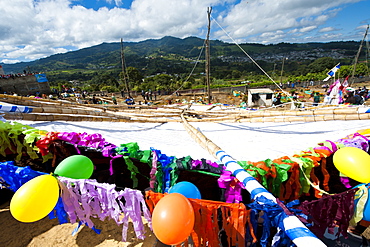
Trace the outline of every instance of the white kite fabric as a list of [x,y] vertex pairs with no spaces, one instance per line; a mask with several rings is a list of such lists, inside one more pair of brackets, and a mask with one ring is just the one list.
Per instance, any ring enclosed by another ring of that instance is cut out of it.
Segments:
[[[361,120],[345,121],[337,120],[337,121],[277,123],[191,123],[192,126],[199,130],[208,138],[237,161],[250,161],[254,162],[269,159],[273,159],[285,156],[291,156],[316,145],[326,140],[335,140],[339,139],[363,129],[368,129],[370,125],[370,120]],[[105,141],[118,145],[124,143],[137,142],[141,150],[150,150],[150,148],[161,150],[165,154],[178,157],[185,157],[190,155],[194,159],[204,159],[216,161],[214,156],[198,145],[189,135],[181,123],[128,123],[106,122],[65,122],[61,121],[45,122],[17,121],[18,122],[41,130],[59,132],[72,132],[93,134],[98,133],[105,138]]]

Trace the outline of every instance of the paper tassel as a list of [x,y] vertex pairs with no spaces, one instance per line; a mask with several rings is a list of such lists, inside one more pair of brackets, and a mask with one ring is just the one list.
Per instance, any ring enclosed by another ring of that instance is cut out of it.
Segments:
[[[138,239],[144,239],[144,225],[141,216],[143,214],[145,219],[149,222],[151,222],[150,214],[143,197],[140,191],[134,190],[127,188],[123,191],[116,191],[114,184],[99,183],[95,180],[71,179],[63,177],[58,177],[58,178],[62,192],[61,194],[65,209],[72,223],[79,221],[87,225],[89,227],[93,229],[94,225],[91,219],[92,217],[96,218],[96,217],[103,221],[107,218],[112,219],[119,225],[123,224],[122,238],[125,242],[127,237],[128,221],[130,217],[133,222],[135,232]],[[125,204],[119,199],[124,198]]]
[[345,238],[347,235],[347,230],[349,226],[349,223],[354,213],[354,196],[357,190],[358,189],[352,189],[339,194],[331,195],[323,195],[323,197],[317,200],[309,202],[305,201],[298,207],[304,214],[310,216],[308,220],[313,223],[311,230],[319,237],[323,237],[324,234],[327,227],[330,234],[334,234],[334,228],[338,227],[337,237],[339,237],[341,233]]
[[[220,218],[222,222],[222,228],[226,233],[229,246],[245,246],[246,224],[249,219],[249,214],[244,204],[240,203],[227,203],[214,201],[195,199],[188,199],[193,206],[195,217],[195,222],[194,229],[191,236],[195,246],[220,246],[219,237],[220,230],[219,223]],[[146,191],[146,200],[151,212],[153,211],[155,206],[161,198],[163,198],[166,194],[156,193],[152,191]],[[255,238],[253,228],[250,234]]]

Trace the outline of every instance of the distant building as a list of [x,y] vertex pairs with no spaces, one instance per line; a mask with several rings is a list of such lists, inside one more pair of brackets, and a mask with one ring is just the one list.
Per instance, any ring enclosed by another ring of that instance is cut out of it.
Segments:
[[272,106],[273,102],[273,90],[272,90],[268,88],[258,88],[256,89],[248,89],[248,107],[256,107],[263,106],[268,107]]

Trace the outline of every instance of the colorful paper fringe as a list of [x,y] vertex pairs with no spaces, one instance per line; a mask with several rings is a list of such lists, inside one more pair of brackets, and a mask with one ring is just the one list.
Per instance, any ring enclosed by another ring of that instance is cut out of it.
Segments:
[[[192,241],[194,242],[194,246],[220,246],[219,236],[221,229],[226,232],[227,240],[230,246],[245,246],[246,226],[249,214],[244,204],[240,203],[227,203],[195,199],[188,199],[190,202],[194,210],[195,222],[194,230],[191,234]],[[156,193],[152,191],[146,191],[146,202],[151,212],[153,212],[155,206],[161,198],[163,198],[166,194]],[[256,239],[253,228],[250,233],[253,237],[255,241]],[[220,229],[219,222],[220,220],[222,224]]]
[[[144,239],[145,230],[143,221],[141,217],[143,215],[150,225],[151,219],[149,211],[145,203],[143,195],[140,191],[127,188],[122,191],[117,191],[114,184],[99,183],[94,180],[71,179],[62,177],[58,177],[61,189],[61,195],[65,209],[69,217],[71,223],[80,222],[93,229],[94,225],[91,218],[97,218],[103,221],[107,218],[112,219],[119,225],[123,223],[122,240],[126,241],[127,237],[128,223],[130,217],[133,222],[135,232],[138,239]],[[125,203],[123,203],[121,199],[124,199]]]
[[338,227],[338,231],[336,235],[338,237],[342,235],[347,238],[347,230],[349,226],[350,221],[354,213],[354,196],[357,190],[358,189],[352,189],[339,194],[331,195],[323,195],[323,197],[317,200],[309,202],[305,201],[298,207],[305,215],[309,215],[310,219],[313,223],[311,230],[319,237],[323,237],[327,228],[329,234],[334,234],[334,228]]
[[[50,144],[56,140],[62,140],[75,145],[79,154],[78,146],[82,146],[89,147],[101,150],[103,156],[112,158],[111,162],[116,158],[124,158],[131,174],[131,178],[133,181],[133,188],[135,188],[137,183],[136,175],[138,171],[131,161],[127,157],[137,159],[152,166],[152,153],[156,152],[158,162],[158,166],[155,172],[156,178],[152,177],[152,185],[156,184],[155,192],[166,192],[177,180],[177,172],[179,168],[176,164],[178,159],[172,156],[167,156],[157,149],[141,151],[136,143],[122,144],[119,146],[106,142],[100,134],[75,133],[59,132],[48,132],[37,130],[27,126],[16,123],[11,124],[7,123],[1,123],[0,133],[5,138],[0,138],[4,143],[0,146],[0,150],[5,157],[5,149],[8,149],[17,154],[17,159],[19,159],[24,147],[26,149],[29,156],[34,159],[39,157],[35,151],[37,149],[45,160],[52,157],[48,156]],[[333,153],[339,148],[345,146],[352,146],[368,151],[369,146],[367,138],[359,133],[354,134],[335,142],[327,141],[318,144],[319,146],[302,152],[291,157],[284,157],[273,160],[268,159],[264,161],[256,162],[240,161],[239,164],[244,168],[275,196],[287,202],[299,198],[302,194],[307,193],[311,185],[316,190],[315,195],[318,199],[329,190],[328,183],[330,176],[326,170],[326,158]],[[223,184],[225,180],[225,174],[222,170],[218,175],[223,175],[220,181],[221,188],[227,188],[227,202],[236,202],[240,201],[240,188],[243,186],[237,182],[233,182],[231,186]],[[323,181],[319,181],[314,172],[318,166],[324,176]],[[193,166],[187,169],[197,168],[202,162],[193,161]],[[24,134],[23,143],[17,137]],[[234,181],[230,177],[229,182]],[[114,170],[110,169],[112,174]]]

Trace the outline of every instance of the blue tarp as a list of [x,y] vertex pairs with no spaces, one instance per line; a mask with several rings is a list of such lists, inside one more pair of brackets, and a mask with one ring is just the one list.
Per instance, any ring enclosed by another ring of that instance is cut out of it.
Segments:
[[48,82],[48,80],[46,76],[46,74],[35,74],[35,75],[37,82]]

